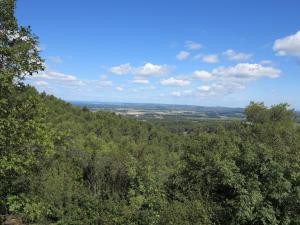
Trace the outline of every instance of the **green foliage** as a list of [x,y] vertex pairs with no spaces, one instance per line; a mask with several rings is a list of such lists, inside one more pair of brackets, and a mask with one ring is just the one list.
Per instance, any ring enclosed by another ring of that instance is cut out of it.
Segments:
[[[48,205],[49,214],[44,216],[43,221],[51,221],[55,224],[73,224],[64,220],[68,218],[75,223],[91,224],[159,224],[160,218],[160,211],[166,203],[164,192],[164,184],[170,174],[175,168],[179,153],[180,143],[170,144],[170,140],[177,140],[176,135],[171,134],[165,130],[156,128],[149,124],[128,119],[105,112],[92,112],[72,106],[51,96],[42,95],[43,101],[48,105],[47,116],[48,124],[56,133],[55,147],[56,151],[48,166],[42,173],[41,177],[32,189],[36,191],[33,196],[39,193],[39,198]],[[75,214],[69,214],[76,209],[80,211]],[[93,207],[85,207],[85,203]]]
[[195,224],[200,225],[212,224],[207,207],[204,205],[203,201],[199,200],[187,200],[182,202],[180,201],[174,201],[165,206],[161,212],[161,216],[160,224],[173,225],[191,225]]
[[40,101],[40,97],[33,89],[26,91],[28,88],[23,85],[22,81],[25,75],[34,73],[42,69],[42,61],[38,55],[37,42],[37,38],[31,34],[30,29],[18,26],[14,16],[14,9],[15,3],[11,0],[0,0],[0,17],[0,184],[0,203],[1,201],[0,213],[7,213],[12,206],[9,196],[28,192],[29,177],[35,173],[44,157],[46,152],[51,150],[52,144],[49,136],[46,131],[46,125],[43,119],[43,108]]
[[182,202],[185,197],[191,200],[198,199],[203,201],[211,210],[213,223],[220,224],[297,224],[299,220],[299,198],[298,194],[300,177],[299,170],[300,161],[299,142],[299,131],[295,125],[294,115],[286,104],[275,105],[269,109],[262,104],[251,103],[246,109],[246,113],[248,121],[243,123],[231,130],[221,129],[212,134],[198,134],[192,137],[182,158],[184,164],[177,174],[171,177],[168,186],[169,198]]
[[262,103],[251,103],[245,110],[247,121],[225,122],[205,122],[199,125],[187,122],[183,124],[157,123],[148,123],[126,118],[107,112],[91,112],[86,108],[75,107],[52,96],[37,93],[35,89],[22,83],[24,77],[43,69],[37,46],[37,38],[31,34],[30,28],[19,27],[14,16],[14,8],[15,4],[13,0],[0,0],[0,212],[1,224],[6,215],[20,218],[28,224],[75,225],[99,224],[116,225],[175,224],[186,225],[192,224],[203,225],[300,225],[300,130],[295,121],[294,113],[287,104],[280,104],[268,108]]

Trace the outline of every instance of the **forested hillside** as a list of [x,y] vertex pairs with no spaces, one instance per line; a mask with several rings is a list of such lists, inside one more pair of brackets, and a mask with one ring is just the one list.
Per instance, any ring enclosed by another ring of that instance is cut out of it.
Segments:
[[189,127],[187,123],[184,128],[138,121],[103,111],[92,112],[85,108],[76,107],[53,96],[37,92],[34,88],[24,84],[24,78],[43,69],[43,64],[39,54],[37,38],[32,35],[30,28],[19,27],[14,16],[14,0],[0,0],[0,145],[0,224],[12,224],[67,225],[85,225],[89,224],[108,225],[143,225],[147,224],[208,225],[300,225],[300,130],[295,120],[294,111],[286,104],[275,105],[268,109],[263,103],[251,102],[245,111],[247,121],[236,121],[225,123],[207,123]]
[[[52,96],[46,96],[42,94],[39,97],[44,106],[46,131],[52,142],[51,150],[39,163],[39,169],[34,171],[28,182],[19,184],[26,189],[27,193],[8,198],[8,210],[14,213],[22,215],[29,221],[39,221],[42,225],[51,222],[57,224],[129,224],[133,223],[148,224],[159,220],[159,210],[165,202],[164,186],[170,174],[174,172],[179,158],[179,153],[183,141],[177,136],[155,127],[150,124],[123,118],[107,112],[100,112],[92,113],[87,110],[72,106]],[[38,94],[31,88],[26,89],[30,96]],[[16,179],[26,179],[22,176]]]

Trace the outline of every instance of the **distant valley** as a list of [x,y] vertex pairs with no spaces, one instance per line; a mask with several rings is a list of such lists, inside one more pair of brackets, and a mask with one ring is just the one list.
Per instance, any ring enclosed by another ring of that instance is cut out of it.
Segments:
[[[245,119],[244,108],[219,107],[219,106],[210,107],[204,106],[166,104],[144,103],[124,103],[102,102],[95,102],[75,101],[70,102],[76,106],[82,107],[86,107],[92,111],[96,111],[100,110],[113,112],[119,115],[122,115],[128,117],[135,118],[139,120],[168,120],[189,121],[214,120],[241,120]],[[297,121],[300,121],[300,112],[296,111]]]

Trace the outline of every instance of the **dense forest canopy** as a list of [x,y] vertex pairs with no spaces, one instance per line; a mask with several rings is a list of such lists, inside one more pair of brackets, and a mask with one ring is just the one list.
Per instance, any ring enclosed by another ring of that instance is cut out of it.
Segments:
[[85,108],[76,107],[53,96],[37,92],[34,88],[24,84],[24,78],[43,69],[43,62],[39,55],[38,40],[31,32],[30,27],[20,27],[14,16],[15,1],[11,0],[0,0],[0,216],[0,223],[9,224],[13,220],[23,224],[54,224],[58,225],[117,224],[154,224],[251,225],[300,225],[300,130],[295,120],[295,112],[286,104],[279,104],[268,108],[262,103],[251,102],[245,111],[246,120],[223,123],[206,123],[193,125],[185,124],[185,133],[180,129],[172,129],[172,125],[143,122],[102,111],[92,112]]

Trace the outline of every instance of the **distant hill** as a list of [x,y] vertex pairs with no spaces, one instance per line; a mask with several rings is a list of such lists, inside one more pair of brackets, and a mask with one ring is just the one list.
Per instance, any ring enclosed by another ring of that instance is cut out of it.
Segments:
[[217,119],[244,119],[244,108],[216,107],[212,107],[189,105],[164,104],[144,103],[114,103],[92,102],[87,102],[73,101],[72,104],[78,106],[82,107],[86,107],[93,111],[101,110],[115,112],[115,113],[131,117],[135,117],[142,120],[155,119],[166,119],[189,120]]
[[[93,111],[101,110],[113,112],[126,116],[130,117],[134,117],[141,120],[157,119],[180,120],[192,120],[196,121],[206,119],[220,119],[224,120],[229,119],[245,119],[244,108],[236,107],[206,106],[187,105],[167,104],[143,103],[127,103],[105,102],[99,102],[77,101],[71,101],[72,104],[78,106],[82,107],[86,107]],[[296,112],[297,118],[300,123],[300,112]]]

